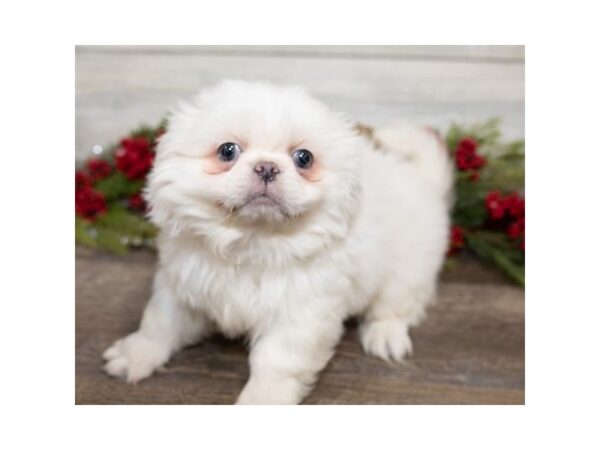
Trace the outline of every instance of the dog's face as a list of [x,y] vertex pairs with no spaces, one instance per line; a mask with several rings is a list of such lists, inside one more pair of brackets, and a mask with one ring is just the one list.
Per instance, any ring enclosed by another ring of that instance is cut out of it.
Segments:
[[[221,115],[223,120],[211,128],[199,160],[202,172],[210,186],[206,193],[214,203],[225,213],[244,222],[254,222],[275,223],[292,219],[301,215],[315,206],[323,198],[322,162],[319,156],[319,146],[324,144],[316,139],[310,139],[305,127],[300,124],[274,122],[275,117],[269,117],[253,102],[245,102],[241,99],[241,104],[226,104]],[[276,116],[275,110],[267,113]]]
[[359,155],[362,150],[352,126],[301,90],[256,83],[229,81],[200,94],[193,103],[184,105],[171,116],[167,133],[161,139],[154,168],[149,180],[148,195],[152,210],[151,216],[160,227],[178,226],[201,233],[220,224],[229,228],[249,227],[271,229],[290,226],[301,220],[309,220],[313,217],[349,210],[357,187]]

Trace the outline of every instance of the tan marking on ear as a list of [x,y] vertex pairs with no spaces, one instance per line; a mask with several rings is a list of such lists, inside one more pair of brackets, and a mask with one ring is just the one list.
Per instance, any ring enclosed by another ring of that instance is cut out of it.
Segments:
[[425,131],[434,136],[437,142],[440,147],[441,148],[445,150],[446,148],[446,144],[442,136],[439,131],[430,126],[426,126],[424,127]]

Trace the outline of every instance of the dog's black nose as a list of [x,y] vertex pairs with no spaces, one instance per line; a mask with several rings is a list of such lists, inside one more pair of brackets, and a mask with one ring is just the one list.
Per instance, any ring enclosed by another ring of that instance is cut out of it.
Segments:
[[275,163],[263,161],[259,161],[254,167],[254,170],[258,177],[266,183],[272,182],[280,171],[278,167]]

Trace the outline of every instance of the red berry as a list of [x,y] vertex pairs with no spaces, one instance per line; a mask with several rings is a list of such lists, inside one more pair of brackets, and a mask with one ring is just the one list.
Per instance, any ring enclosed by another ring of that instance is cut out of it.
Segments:
[[485,201],[488,213],[493,220],[499,220],[503,218],[505,214],[505,204],[499,192],[494,191],[487,194]]
[[510,215],[515,218],[518,218],[523,216],[525,212],[525,201],[519,194],[515,192],[505,198],[506,206]]
[[478,169],[484,166],[487,160],[482,156],[476,153],[479,144],[471,137],[466,137],[461,139],[457,145],[455,156],[455,162],[458,169],[462,171],[466,171],[474,169]]
[[145,210],[146,208],[146,204],[144,199],[140,193],[136,193],[132,195],[131,195],[128,200],[129,207],[136,210]]
[[100,214],[105,213],[107,209],[103,193],[94,190],[90,187],[86,187],[76,191],[75,204],[76,214],[88,220],[95,220]]
[[87,163],[89,173],[91,177],[94,182],[98,181],[108,176],[112,171],[112,167],[107,161],[99,159],[90,159]]
[[449,247],[447,251],[448,256],[455,254],[463,248],[465,244],[464,235],[464,231],[461,227],[453,225],[451,228],[450,237]]
[[75,176],[75,183],[76,191],[90,186],[92,181],[90,176],[86,173],[81,171],[76,171]]
[[130,179],[143,179],[151,169],[154,157],[154,153],[150,147],[150,143],[145,137],[139,137],[135,138],[127,138],[122,140],[120,148],[115,153],[116,166],[118,170],[125,174]]
[[517,238],[522,234],[524,230],[520,222],[518,221],[517,221],[510,224],[507,230],[507,234],[513,239]]

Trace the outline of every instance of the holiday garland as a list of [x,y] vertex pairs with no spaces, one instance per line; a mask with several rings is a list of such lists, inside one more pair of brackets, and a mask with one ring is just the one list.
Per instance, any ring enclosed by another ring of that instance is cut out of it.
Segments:
[[89,159],[76,171],[75,178],[76,242],[89,247],[104,249],[121,255],[132,247],[144,247],[153,248],[157,229],[145,218],[146,206],[142,193],[146,176],[152,167],[157,139],[165,130],[164,123],[154,128],[143,126],[135,131],[105,152],[101,151],[102,156]]
[[[520,285],[525,284],[525,215],[524,184],[524,140],[502,143],[497,120],[466,127],[453,124],[448,130],[445,140],[455,165],[454,202],[448,256],[449,262],[457,253],[467,251],[494,265]],[[165,122],[156,127],[141,127],[104,152],[89,159],[75,172],[76,241],[80,244],[121,254],[131,248],[140,247],[153,248],[157,229],[145,219],[146,205],[141,194],[146,177],[152,166],[157,139],[165,130]],[[369,128],[359,127],[363,132]]]

